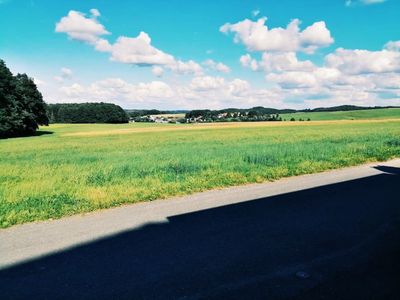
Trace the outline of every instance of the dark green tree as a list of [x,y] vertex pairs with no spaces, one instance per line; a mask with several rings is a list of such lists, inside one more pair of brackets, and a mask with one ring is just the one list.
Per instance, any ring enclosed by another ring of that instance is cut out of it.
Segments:
[[43,100],[42,94],[38,90],[32,78],[30,78],[25,74],[18,74],[16,77],[16,90],[19,101],[22,105],[29,116],[27,117],[26,126],[30,130],[36,130],[38,127],[38,125],[48,125],[49,121],[46,110],[47,106]]
[[17,104],[16,93],[16,87],[15,80],[12,74],[5,64],[3,60],[0,60],[0,137],[6,137],[15,135],[18,131],[22,130],[21,109]]
[[38,90],[32,79],[25,74],[19,74],[14,77],[3,61],[0,60],[0,137],[9,137],[27,135],[33,134],[37,130],[39,125],[48,125],[48,119],[46,113],[46,106],[41,94]]
[[50,104],[48,108],[48,112],[52,123],[127,123],[129,120],[127,113],[119,106],[114,104],[108,103],[67,103],[65,104]]

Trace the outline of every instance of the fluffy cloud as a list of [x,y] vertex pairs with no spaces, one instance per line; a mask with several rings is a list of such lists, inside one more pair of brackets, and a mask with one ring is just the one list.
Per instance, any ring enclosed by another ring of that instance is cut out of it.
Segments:
[[60,87],[60,91],[66,96],[75,99],[75,101],[81,99],[85,99],[85,101],[100,101],[104,99],[115,101],[122,103],[131,101],[141,102],[150,99],[168,99],[174,94],[170,86],[164,82],[160,81],[154,81],[147,83],[132,84],[118,78],[110,78],[103,80],[97,81],[87,86],[82,86],[81,84],[75,83],[69,86]]
[[252,58],[250,54],[245,54],[247,55],[242,55],[239,60],[241,64],[243,67],[247,67],[255,71],[259,70],[258,62],[254,59]]
[[400,41],[389,41],[389,42],[385,44],[384,49],[388,50],[389,51],[395,51],[400,52]]
[[197,76],[199,76],[203,74],[203,70],[201,66],[197,63],[191,60],[190,60],[186,62],[180,61],[176,61],[173,63],[169,65],[164,66],[164,67],[156,65],[155,64],[152,68],[152,72],[154,76],[158,77],[162,77],[164,73],[165,69],[171,70],[175,73],[180,74],[193,74]]
[[299,61],[297,58],[296,53],[292,52],[276,53],[268,53],[266,52],[262,54],[262,60],[258,62],[256,60],[252,59],[250,55],[240,57],[240,60],[243,66],[249,67],[253,70],[262,70],[268,73],[273,72],[298,71],[311,71],[316,68],[312,62],[308,60],[304,61]]
[[137,37],[133,38],[121,36],[117,40],[111,47],[111,60],[119,62],[140,65],[166,65],[174,63],[174,59],[172,55],[167,54],[162,51],[157,49],[151,45],[151,39],[148,34],[144,32],[140,32],[140,33]]
[[398,73],[389,73],[382,76],[381,74],[377,75],[376,74],[372,75],[368,78],[377,88],[386,89],[397,90],[400,98],[400,74]]
[[203,65],[204,65],[209,68],[218,72],[227,73],[228,73],[231,71],[229,67],[226,65],[220,62],[215,62],[214,60],[210,59],[209,59],[205,61],[204,60]]
[[164,82],[160,81],[153,81],[149,83],[140,83],[135,86],[134,84],[133,86],[132,95],[137,99],[144,101],[149,98],[162,98],[160,99],[171,98],[174,94],[174,93],[170,86]]
[[[160,68],[154,68],[151,71],[158,77],[162,75],[163,71],[161,67],[165,68],[179,74],[188,74],[201,75],[203,71],[202,67],[197,63],[192,60],[184,61],[175,59],[173,55],[163,52],[152,45],[150,36],[145,32],[141,32],[135,37],[120,36],[113,44],[101,37],[109,33],[97,19],[101,13],[96,9],[90,9],[91,16],[89,17],[82,13],[75,11],[71,11],[56,24],[56,32],[61,32],[65,33],[72,39],[85,42],[94,46],[95,50],[102,52],[110,53],[110,60],[117,62],[142,66],[160,66]],[[218,63],[215,67],[219,69],[227,67]]]
[[66,33],[71,39],[86,42],[91,44],[95,44],[100,38],[100,36],[110,34],[104,27],[103,25],[98,22],[97,17],[101,15],[98,10],[92,8],[91,13],[91,17],[86,17],[83,13],[76,11],[71,10],[67,16],[61,18],[61,19],[56,25],[55,32]]
[[328,67],[336,68],[346,74],[356,74],[377,73],[400,72],[400,52],[385,50],[379,51],[357,50],[351,50],[340,48],[333,53],[327,55],[325,60]]
[[315,69],[314,65],[310,60],[303,61],[299,61],[295,53],[293,52],[288,52],[286,53],[263,53],[262,58],[260,65],[264,71],[269,72],[297,71],[311,71]]
[[217,77],[205,76],[203,77],[199,77],[193,78],[193,79],[190,85],[191,89],[200,91],[203,90],[212,90],[217,89],[221,87],[225,84],[225,79],[221,77]]
[[282,87],[286,89],[295,88],[315,87],[326,86],[330,86],[336,83],[340,77],[340,72],[335,69],[321,67],[323,68],[316,68],[311,71],[292,71],[281,73],[273,73],[266,75],[266,79],[273,82],[278,83]]
[[84,95],[85,89],[84,87],[77,83],[75,83],[68,87],[66,87],[64,86],[60,88],[60,91],[66,95],[67,97],[74,98],[78,98]]
[[284,73],[273,73],[266,76],[266,80],[278,83],[281,87],[286,88],[295,88],[312,87],[316,85],[317,81],[315,77],[312,73],[302,72],[288,72]]
[[[173,56],[162,51],[156,48],[151,45],[151,39],[148,34],[144,32],[140,32],[138,36],[134,38],[124,37],[119,37],[114,45],[108,45],[105,42],[102,47],[104,52],[111,52],[111,60],[123,63],[132,64],[142,66],[162,66],[178,74],[191,74],[200,75],[203,71],[201,66],[193,60],[186,61],[176,60]],[[158,76],[162,75],[159,68],[153,69],[153,75],[155,70]],[[97,49],[99,50],[99,43]]]
[[235,79],[228,83],[228,87],[229,94],[237,96],[244,95],[246,95],[250,90],[250,85],[248,81],[240,79]]
[[204,72],[202,68],[199,64],[192,60],[190,60],[186,62],[180,60],[176,60],[170,64],[169,64],[165,67],[176,73],[181,74],[189,74],[200,75]]
[[324,21],[316,22],[301,31],[299,27],[300,22],[297,18],[290,22],[286,28],[279,27],[270,29],[265,25],[267,18],[261,18],[256,21],[246,19],[234,24],[227,23],[220,27],[220,31],[224,33],[234,33],[234,41],[237,43],[241,42],[246,46],[249,51],[267,51],[290,52],[294,52],[301,51],[307,53],[312,53],[319,48],[331,45],[334,41]]

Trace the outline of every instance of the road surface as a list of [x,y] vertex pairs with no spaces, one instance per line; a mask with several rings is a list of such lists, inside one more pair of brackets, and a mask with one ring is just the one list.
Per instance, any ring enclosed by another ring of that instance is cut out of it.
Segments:
[[260,299],[398,299],[400,294],[400,184],[400,159],[389,162],[285,179],[274,182],[207,192],[185,197],[126,206],[94,213],[51,221],[21,225],[0,231],[0,299],[49,298],[76,299]]

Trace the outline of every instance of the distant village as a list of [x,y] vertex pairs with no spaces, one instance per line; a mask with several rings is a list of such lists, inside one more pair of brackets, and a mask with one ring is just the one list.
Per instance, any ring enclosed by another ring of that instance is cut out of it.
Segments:
[[183,116],[178,114],[176,115],[151,115],[135,117],[130,117],[130,122],[141,122],[164,123],[180,124],[189,123],[200,123],[223,122],[232,122],[255,121],[283,121],[279,114],[271,115],[260,115],[254,116],[244,113],[237,113],[233,114],[229,113],[220,113],[214,116],[203,115],[193,116],[188,116],[187,114]]
[[[350,111],[371,109],[396,108],[393,106],[381,107],[377,106],[373,107],[363,107],[351,105],[340,105],[342,106],[328,107],[323,107],[312,109],[294,110],[296,109],[283,109],[267,108],[260,106],[247,109],[231,108],[220,110],[208,110],[210,109],[185,111],[186,110],[166,111],[162,111],[154,109],[144,110],[135,109],[125,110],[131,122],[173,123],[174,124],[197,123],[226,122],[242,122],[273,121],[297,121],[292,115],[299,112],[323,112],[346,111]],[[298,121],[310,121],[310,118],[304,119],[299,116]]]
[[141,115],[136,112],[132,115],[130,113],[130,122],[143,122],[166,123],[182,124],[187,123],[200,123],[223,122],[232,122],[255,121],[283,121],[278,112],[273,114],[264,112],[265,111],[252,109],[247,111],[242,110],[232,111],[223,111],[201,110],[195,110],[184,113],[168,114],[147,114]]

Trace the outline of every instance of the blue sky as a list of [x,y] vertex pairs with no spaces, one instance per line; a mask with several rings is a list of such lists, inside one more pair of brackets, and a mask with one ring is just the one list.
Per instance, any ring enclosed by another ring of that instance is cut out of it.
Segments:
[[0,0],[0,56],[14,73],[25,72],[34,77],[47,102],[109,101],[119,104],[126,108],[158,108],[162,109],[244,107],[259,105],[277,107],[312,107],[345,104],[368,105],[400,105],[400,22],[398,16],[400,1],[396,0],[268,1],[229,0],[199,1],[168,0],[164,1],[90,1]]

